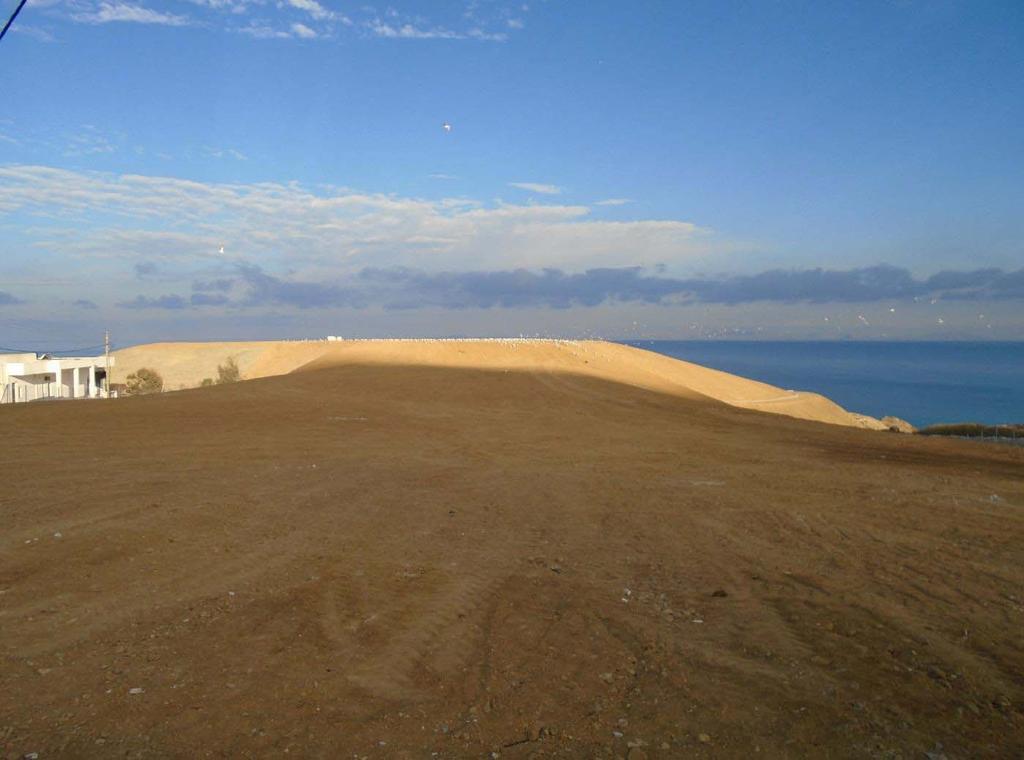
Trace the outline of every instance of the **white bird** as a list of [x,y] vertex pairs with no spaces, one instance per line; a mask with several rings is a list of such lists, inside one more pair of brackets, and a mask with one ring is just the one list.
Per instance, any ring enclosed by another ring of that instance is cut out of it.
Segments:
[[450,123],[446,121],[442,124],[442,128],[446,133],[450,133],[452,129],[452,127]]
[[858,320],[859,320],[864,324],[868,326],[870,326],[870,322],[862,315],[858,315]]
[[896,309],[894,307],[890,307],[889,311],[891,312],[889,313],[895,313]]
[[225,248],[222,244],[219,249],[219,254],[224,254],[225,252]]
[[944,321],[940,316],[937,320],[937,324],[941,325],[944,324]]

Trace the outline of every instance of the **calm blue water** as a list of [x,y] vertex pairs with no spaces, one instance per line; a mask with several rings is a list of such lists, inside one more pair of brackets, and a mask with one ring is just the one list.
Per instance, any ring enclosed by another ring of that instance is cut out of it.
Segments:
[[814,391],[826,396],[849,410],[877,417],[893,414],[918,426],[947,422],[1024,423],[1024,342],[747,342],[725,341],[628,341],[631,345],[765,382],[787,389]]

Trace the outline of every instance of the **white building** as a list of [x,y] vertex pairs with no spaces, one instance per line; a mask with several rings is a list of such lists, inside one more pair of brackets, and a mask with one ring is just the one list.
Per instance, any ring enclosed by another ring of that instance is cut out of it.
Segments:
[[[73,398],[103,398],[107,397],[106,357],[53,357],[45,354],[21,353],[17,354],[0,354],[0,403],[24,402],[42,399]],[[114,365],[114,357],[109,357],[109,365]]]

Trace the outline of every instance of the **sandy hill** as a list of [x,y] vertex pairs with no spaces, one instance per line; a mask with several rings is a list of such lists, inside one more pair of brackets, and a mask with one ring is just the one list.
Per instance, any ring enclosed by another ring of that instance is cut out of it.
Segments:
[[[412,346],[366,345],[333,349],[300,372],[218,387],[118,400],[38,403],[0,406],[0,428],[9,432],[0,499],[0,757],[137,758],[161,757],[448,758],[1006,758],[1024,753],[1024,597],[1024,452],[1012,448],[894,435],[757,413],[710,400],[679,380],[747,384],[611,345]],[[283,371],[298,361],[283,346],[250,356]],[[627,382],[600,376],[619,357],[619,371]],[[593,372],[564,372],[568,356]]]
[[137,346],[116,352],[115,382],[122,382],[127,375],[141,367],[155,368],[165,380],[165,389],[196,388],[204,378],[217,378],[217,367],[232,356],[246,379],[280,375],[298,370],[349,365],[417,366],[522,371],[571,383],[570,377],[591,377],[678,396],[711,398],[735,406],[828,423],[874,429],[887,428],[876,419],[849,412],[819,394],[787,390],[629,346],[599,341],[513,340],[358,340],[350,341],[299,341],[204,343],[162,343]]

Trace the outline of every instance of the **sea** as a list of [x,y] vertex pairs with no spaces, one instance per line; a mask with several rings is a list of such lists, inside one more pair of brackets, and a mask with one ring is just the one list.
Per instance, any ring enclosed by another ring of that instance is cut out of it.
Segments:
[[917,427],[956,422],[995,424],[1024,423],[1024,342],[879,342],[667,341],[625,341],[627,344],[784,388],[818,392],[849,410],[879,418],[890,415],[905,419]]

